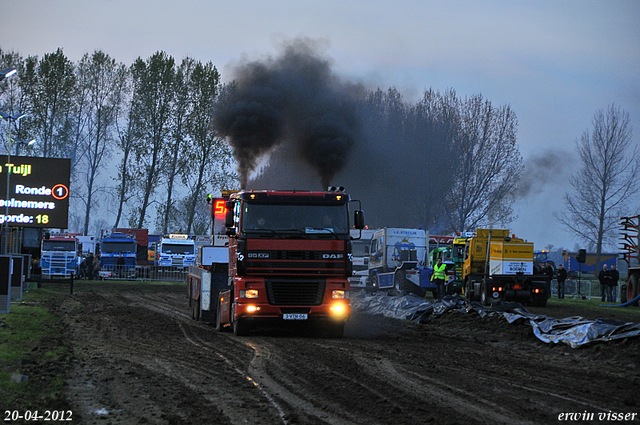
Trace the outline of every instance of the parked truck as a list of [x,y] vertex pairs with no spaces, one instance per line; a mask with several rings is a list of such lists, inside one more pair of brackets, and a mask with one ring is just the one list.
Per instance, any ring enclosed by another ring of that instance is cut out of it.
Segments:
[[533,259],[533,243],[509,234],[509,229],[477,229],[476,236],[467,239],[465,247],[463,270],[463,279],[466,295],[469,300],[479,300],[485,305],[498,301],[517,301],[543,307],[547,305],[547,300],[550,289],[550,283],[545,275],[534,274]]
[[451,260],[453,264],[454,278],[448,283],[453,287],[455,292],[465,296],[465,286],[463,283],[463,275],[464,255],[466,243],[469,238],[476,236],[475,232],[467,232],[461,233],[459,232],[454,238],[452,243]]
[[136,246],[136,256],[135,265],[139,268],[144,267],[148,265],[148,248],[149,234],[148,229],[124,228],[117,228],[114,232],[125,234],[131,237],[135,240]]
[[352,256],[353,270],[352,275],[349,279],[351,288],[365,289],[368,276],[368,264],[370,252],[371,239],[376,230],[370,229],[361,230],[351,229],[352,239]]
[[621,303],[625,303],[630,302],[635,305],[640,305],[640,266],[639,262],[640,258],[640,216],[634,216],[630,217],[621,217],[620,246],[620,258],[627,263],[628,269],[627,280],[621,286]]
[[[242,191],[231,194],[225,205],[227,211],[225,220],[226,232],[229,237],[229,268],[228,287],[215,297],[216,329],[231,327],[236,335],[247,335],[252,328],[265,323],[280,325],[287,323],[313,323],[319,326],[331,337],[341,337],[351,312],[349,278],[352,272],[352,246],[351,242],[349,208],[354,203],[346,193],[334,189],[323,192],[291,191]],[[359,207],[354,213],[354,227],[361,230],[364,226],[364,214]]]
[[58,236],[52,236],[46,237],[42,240],[40,265],[41,273],[44,278],[50,278],[55,276],[70,277],[72,274],[77,275],[78,259],[79,252],[78,241],[76,237],[62,235]]
[[135,270],[137,259],[137,243],[135,238],[132,234],[128,234],[117,232],[105,232],[102,236],[100,247],[99,274],[101,279],[110,278],[120,278],[124,277],[135,276]]
[[171,234],[167,237],[163,237],[157,245],[155,250],[156,266],[165,268],[167,267],[184,269],[195,264],[196,250],[195,241],[184,234]]
[[430,280],[433,270],[430,266],[427,251],[428,234],[425,230],[419,229],[393,228],[378,229],[372,238],[370,252],[369,267],[369,277],[367,283],[367,291],[374,292],[381,290],[388,290],[395,295],[410,293],[423,296],[429,291],[436,295],[436,287]]

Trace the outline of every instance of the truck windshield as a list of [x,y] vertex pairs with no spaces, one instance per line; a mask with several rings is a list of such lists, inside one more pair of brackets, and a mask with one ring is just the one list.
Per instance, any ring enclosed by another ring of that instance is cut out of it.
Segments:
[[76,250],[76,246],[75,241],[60,241],[44,240],[42,248],[43,251],[68,251],[72,252]]
[[136,246],[134,242],[130,241],[125,241],[121,242],[103,242],[101,246],[101,252],[106,253],[129,253],[136,252]]
[[298,204],[270,204],[244,203],[241,215],[241,229],[245,232],[264,230],[278,232],[294,231],[307,234],[341,234],[348,233],[348,216],[346,204],[337,204],[333,205],[321,204],[302,205]]
[[194,254],[194,245],[182,244],[162,244],[162,253],[171,254]]

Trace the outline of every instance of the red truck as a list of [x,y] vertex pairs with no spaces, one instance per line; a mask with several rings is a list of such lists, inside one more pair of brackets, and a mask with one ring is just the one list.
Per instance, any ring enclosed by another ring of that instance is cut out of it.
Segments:
[[231,194],[226,204],[225,226],[229,241],[229,273],[228,288],[211,297],[217,330],[230,326],[237,336],[247,335],[251,329],[262,323],[281,324],[296,322],[318,323],[330,337],[341,338],[351,313],[349,276],[353,273],[349,205],[357,202],[358,208],[354,213],[354,228],[364,229],[364,214],[358,201],[351,201],[348,195],[337,189],[325,192],[291,191],[242,191]]

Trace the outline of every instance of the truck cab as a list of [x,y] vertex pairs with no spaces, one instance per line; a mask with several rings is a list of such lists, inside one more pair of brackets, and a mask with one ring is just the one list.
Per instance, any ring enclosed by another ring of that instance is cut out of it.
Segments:
[[[353,269],[349,211],[350,197],[340,190],[323,192],[291,191],[242,191],[232,194],[227,204],[226,225],[229,242],[229,290],[221,293],[218,300],[219,321],[223,324],[231,324],[236,335],[245,335],[254,327],[261,323],[314,323],[320,325],[334,337],[341,337],[350,315],[350,277]],[[354,213],[355,229],[364,228],[363,212],[359,210]]]
[[351,288],[365,289],[368,276],[368,265],[370,253],[371,240],[375,230],[366,229],[361,231],[355,229],[351,229],[352,241],[352,255],[353,271],[352,275],[349,279],[351,284]]
[[168,237],[162,238],[156,247],[155,253],[156,263],[158,267],[187,268],[195,264],[196,250],[195,241],[186,235],[178,234],[172,234]]
[[78,241],[76,237],[62,236],[53,236],[42,239],[40,266],[43,277],[50,278],[55,276],[70,277],[72,274],[77,275],[78,260]]
[[368,266],[369,277],[367,283],[367,291],[374,292],[381,290],[389,290],[392,294],[397,295],[408,293],[413,293],[419,296],[424,296],[427,290],[435,293],[435,285],[429,280],[432,273],[427,254],[427,231],[420,229],[390,228],[384,228],[376,231],[371,241],[370,256]]
[[134,236],[127,234],[117,232],[109,233],[103,235],[100,247],[99,276],[103,279],[107,278],[126,277],[130,275],[135,275],[136,260],[137,254],[137,244]]

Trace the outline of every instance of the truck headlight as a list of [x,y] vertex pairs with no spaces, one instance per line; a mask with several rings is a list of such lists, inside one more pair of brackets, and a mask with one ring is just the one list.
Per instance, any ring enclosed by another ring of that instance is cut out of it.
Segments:
[[242,298],[257,298],[258,296],[258,290],[256,289],[247,289],[245,290],[240,290],[239,293],[239,297]]
[[349,299],[349,291],[343,290],[332,290],[332,298],[335,299]]
[[342,304],[336,303],[330,307],[330,311],[335,315],[340,316],[344,315],[346,313],[346,309],[344,305]]

